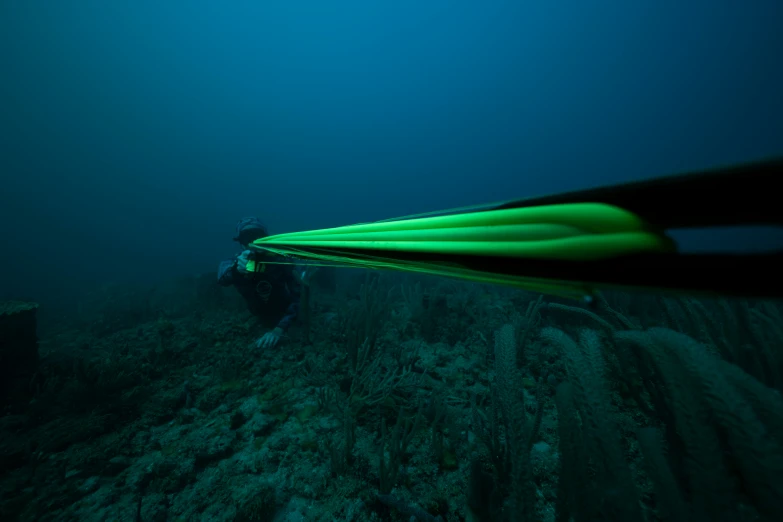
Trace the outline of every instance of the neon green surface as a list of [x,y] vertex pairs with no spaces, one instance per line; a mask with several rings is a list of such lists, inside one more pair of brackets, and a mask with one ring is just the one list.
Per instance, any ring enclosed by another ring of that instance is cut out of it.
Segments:
[[566,225],[574,227],[586,233],[600,233],[639,230],[644,227],[643,221],[634,214],[614,206],[597,203],[579,203],[575,204],[552,205],[501,210],[494,210],[461,214],[370,223],[310,231],[290,233],[267,237],[255,242],[259,245],[263,242],[272,242],[279,239],[313,235],[352,234],[375,232],[430,230],[447,228],[530,224]]
[[512,225],[477,226],[425,229],[382,231],[321,233],[317,231],[310,233],[298,233],[292,237],[288,234],[276,237],[274,243],[279,244],[284,241],[289,241],[299,243],[303,241],[370,241],[521,241],[544,240],[576,236],[583,233],[580,229],[568,225],[546,224],[510,224]]
[[667,236],[651,229],[635,214],[614,206],[597,203],[577,203],[474,212],[451,215],[395,220],[276,235],[256,240],[252,246],[255,250],[267,251],[283,256],[308,259],[332,265],[403,270],[521,287],[536,291],[565,295],[582,295],[589,291],[586,284],[563,281],[554,281],[469,270],[456,263],[411,261],[393,258],[395,252],[406,253],[507,257],[519,259],[593,261],[629,254],[647,252],[669,252],[675,250],[675,245]]
[[661,236],[649,233],[618,233],[611,234],[585,235],[545,240],[515,241],[411,241],[315,240],[279,240],[272,243],[277,250],[288,245],[293,247],[342,248],[423,253],[465,255],[477,255],[539,259],[586,260],[604,259],[626,254],[645,251],[667,251],[670,242]]

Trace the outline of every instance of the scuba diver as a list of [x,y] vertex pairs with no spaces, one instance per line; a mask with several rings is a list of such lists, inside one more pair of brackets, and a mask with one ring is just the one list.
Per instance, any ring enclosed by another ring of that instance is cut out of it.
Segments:
[[[295,273],[293,265],[286,264],[262,263],[275,257],[274,254],[250,251],[249,246],[253,241],[268,236],[267,229],[257,217],[248,217],[239,221],[236,228],[236,235],[233,239],[241,245],[243,251],[234,258],[221,262],[218,269],[218,284],[225,286],[234,286],[245,300],[251,313],[261,320],[264,325],[272,328],[254,343],[260,348],[271,348],[277,345],[299,312],[301,284]],[[252,260],[257,261],[248,270],[248,262]]]

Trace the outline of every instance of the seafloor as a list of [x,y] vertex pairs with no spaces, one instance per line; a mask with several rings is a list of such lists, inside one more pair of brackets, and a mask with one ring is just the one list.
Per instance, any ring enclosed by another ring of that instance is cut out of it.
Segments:
[[263,351],[252,344],[264,331],[233,290],[216,287],[213,274],[150,287],[106,287],[39,329],[39,361],[19,389],[5,397],[0,419],[0,519],[4,521],[430,521],[713,521],[783,520],[783,307],[772,302],[607,293],[588,304],[500,287],[345,270],[314,281],[300,318],[279,347]]

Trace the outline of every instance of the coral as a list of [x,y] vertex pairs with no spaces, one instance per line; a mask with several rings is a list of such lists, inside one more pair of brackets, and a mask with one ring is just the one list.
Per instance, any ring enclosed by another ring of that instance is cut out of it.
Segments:
[[239,510],[235,520],[238,522],[269,522],[274,519],[277,509],[274,490],[270,487],[261,487]]
[[108,287],[61,330],[46,332],[41,341],[40,364],[25,385],[33,396],[0,416],[0,517],[4,520],[247,520],[378,521],[417,520],[527,522],[779,520],[783,424],[780,307],[772,302],[643,296],[615,292],[597,296],[591,305],[477,284],[463,285],[425,277],[351,273],[329,294],[313,285],[308,332],[295,325],[279,349],[262,351],[252,345],[260,330],[235,294],[214,288],[213,278],[190,278],[149,288]]

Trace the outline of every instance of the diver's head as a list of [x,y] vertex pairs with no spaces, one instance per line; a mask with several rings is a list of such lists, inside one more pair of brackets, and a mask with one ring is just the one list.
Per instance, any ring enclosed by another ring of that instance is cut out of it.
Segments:
[[236,227],[236,235],[233,239],[238,242],[246,249],[253,241],[268,236],[267,229],[259,219],[255,217],[246,217],[239,221]]

